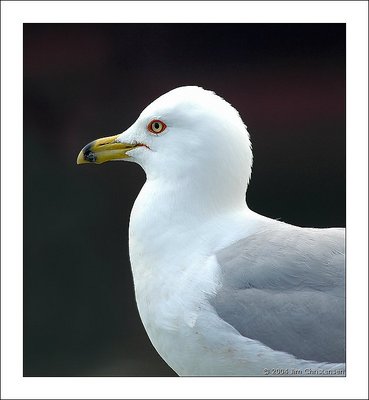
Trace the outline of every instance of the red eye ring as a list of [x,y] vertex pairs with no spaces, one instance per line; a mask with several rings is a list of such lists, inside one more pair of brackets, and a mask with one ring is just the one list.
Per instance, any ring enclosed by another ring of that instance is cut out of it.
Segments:
[[153,120],[148,124],[147,129],[152,133],[156,135],[157,135],[164,131],[166,128],[167,127],[165,123],[159,120]]

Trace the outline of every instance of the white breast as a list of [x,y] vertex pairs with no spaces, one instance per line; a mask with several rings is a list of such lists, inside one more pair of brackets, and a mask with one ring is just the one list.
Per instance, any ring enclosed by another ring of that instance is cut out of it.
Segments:
[[[254,231],[257,221],[245,226],[243,213],[236,213],[218,221],[207,218],[201,220],[199,215],[192,219],[191,215],[184,218],[173,205],[173,197],[165,196],[165,207],[161,207],[164,200],[150,184],[146,183],[135,203],[131,216],[129,235],[130,256],[134,280],[136,299],[142,321],[153,345],[164,360],[180,375],[192,375],[210,373],[214,366],[229,361],[222,353],[228,349],[234,351],[234,344],[229,343],[228,347],[221,343],[222,331],[231,331],[233,335],[226,337],[240,336],[235,330],[219,318],[207,300],[216,292],[219,284],[219,270],[214,252],[217,248],[221,248],[245,236],[245,232]],[[234,227],[229,230],[227,225]],[[217,334],[212,336],[212,330]]]

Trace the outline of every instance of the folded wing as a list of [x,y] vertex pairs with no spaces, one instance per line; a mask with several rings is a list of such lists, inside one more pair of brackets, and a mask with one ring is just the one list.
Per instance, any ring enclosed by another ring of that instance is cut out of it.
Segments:
[[344,229],[336,228],[325,229],[301,228],[282,223],[276,222],[259,232],[239,241],[217,253],[217,259],[221,269],[221,287],[211,302],[220,317],[239,331],[241,335],[259,341],[272,349],[289,353],[300,359],[322,362],[337,363],[345,363],[345,272],[344,249]]

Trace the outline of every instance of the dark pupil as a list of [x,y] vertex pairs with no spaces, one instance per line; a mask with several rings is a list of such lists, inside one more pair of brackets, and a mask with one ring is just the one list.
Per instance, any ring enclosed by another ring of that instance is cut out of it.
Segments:
[[155,124],[154,122],[154,127],[157,131],[160,127],[160,126],[158,122],[157,122]]

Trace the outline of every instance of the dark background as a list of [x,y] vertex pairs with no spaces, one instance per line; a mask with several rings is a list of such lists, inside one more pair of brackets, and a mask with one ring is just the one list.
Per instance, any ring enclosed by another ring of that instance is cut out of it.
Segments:
[[259,213],[301,226],[327,227],[345,225],[345,24],[24,24],[24,376],[175,376],[150,344],[139,318],[135,303],[128,253],[127,232],[131,207],[146,178],[140,167],[131,163],[113,163],[77,166],[76,159],[79,150],[92,139],[119,133],[131,125],[144,107],[164,92],[181,85],[198,85],[215,91],[238,109],[250,132],[254,153],[253,174],[247,197],[250,208]]

